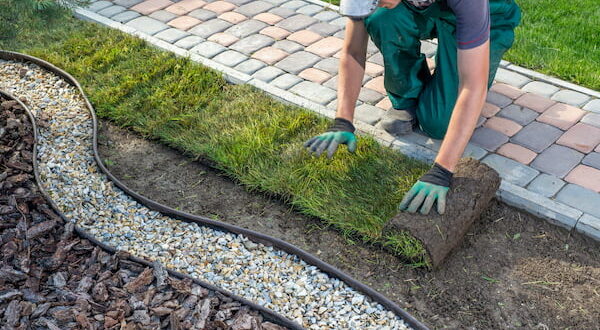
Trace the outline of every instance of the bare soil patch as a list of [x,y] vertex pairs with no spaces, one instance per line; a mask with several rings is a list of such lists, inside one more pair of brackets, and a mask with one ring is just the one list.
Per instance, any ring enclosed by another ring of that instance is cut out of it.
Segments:
[[111,172],[132,189],[152,199],[177,209],[245,227],[285,240],[320,257],[387,296],[432,328],[523,329],[600,329],[600,244],[577,233],[572,233],[498,202],[494,201],[475,223],[462,244],[438,270],[431,272],[402,265],[399,260],[383,250],[344,238],[335,230],[325,227],[319,220],[301,215],[282,202],[258,192],[250,192],[216,171],[164,145],[143,139],[133,133],[101,120],[99,130],[99,149]]

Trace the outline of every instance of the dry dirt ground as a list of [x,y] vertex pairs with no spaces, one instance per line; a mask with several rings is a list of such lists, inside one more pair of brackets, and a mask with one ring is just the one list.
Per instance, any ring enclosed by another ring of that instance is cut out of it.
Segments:
[[600,329],[600,244],[576,233],[572,233],[498,202],[494,201],[474,225],[462,245],[450,256],[439,270],[431,272],[402,265],[398,259],[379,249],[346,239],[333,229],[325,227],[319,220],[301,215],[280,201],[256,192],[250,192],[218,172],[197,162],[166,146],[140,138],[133,133],[101,120],[99,131],[99,149],[111,172],[132,189],[154,200],[180,210],[248,228],[285,240],[316,255],[391,298],[413,315],[432,328],[507,329]]

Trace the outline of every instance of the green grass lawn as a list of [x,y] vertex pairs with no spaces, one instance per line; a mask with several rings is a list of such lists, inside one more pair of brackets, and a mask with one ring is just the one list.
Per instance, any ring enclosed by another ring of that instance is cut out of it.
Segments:
[[[504,59],[518,65],[572,82],[595,90],[600,91],[600,6],[598,0],[516,0],[522,10],[523,15],[521,24],[516,31],[516,38],[513,48],[507,52]],[[330,3],[339,4],[339,0],[324,0]]]
[[409,159],[390,149],[382,147],[371,138],[361,137],[356,154],[350,155],[343,146],[334,160],[311,157],[301,145],[310,137],[325,130],[330,121],[311,112],[282,104],[248,85],[229,85],[215,72],[188,60],[151,47],[143,41],[120,32],[72,18],[67,17],[52,22],[30,21],[18,37],[0,42],[0,48],[27,53],[44,59],[66,70],[80,81],[100,117],[109,119],[121,126],[135,130],[146,137],[159,140],[193,157],[204,157],[249,188],[280,196],[303,213],[320,218],[350,238],[385,245],[414,265],[426,264],[424,249],[418,241],[402,233],[387,237],[381,235],[382,225],[394,215],[402,196],[427,169],[426,165]]

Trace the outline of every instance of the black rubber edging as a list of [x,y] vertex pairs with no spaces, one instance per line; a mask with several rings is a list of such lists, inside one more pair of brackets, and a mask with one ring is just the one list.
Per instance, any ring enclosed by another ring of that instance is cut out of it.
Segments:
[[[354,289],[376,301],[402,318],[404,322],[414,329],[423,330],[430,329],[395,303],[380,293],[333,266],[321,260],[315,256],[283,240],[248,229],[180,211],[174,209],[145,197],[132,190],[116,178],[104,165],[98,152],[97,143],[97,118],[94,109],[78,81],[68,73],[41,59],[24,54],[15,52],[0,50],[0,59],[26,61],[34,63],[62,77],[78,89],[86,104],[93,120],[93,150],[95,159],[102,172],[117,186],[137,201],[150,209],[180,220],[210,227],[219,230],[243,235],[255,242],[274,247],[297,256],[304,261],[333,277],[340,279]],[[96,242],[110,250],[115,249],[105,245],[80,229],[86,238],[91,237],[91,241]],[[250,302],[245,303],[260,310],[272,311]],[[227,292],[215,287],[214,291]],[[176,274],[187,277],[187,275],[172,271]],[[135,261],[140,262],[141,259],[133,257]],[[240,302],[244,299],[236,296]],[[228,293],[233,298],[235,295]]]
[[[172,276],[181,279],[189,279],[206,289],[220,293],[247,306],[260,312],[264,320],[269,321],[293,330],[303,330],[304,328],[293,321],[269,309],[245,299],[232,293],[208,283],[202,281],[190,276],[170,269],[165,267],[165,270]],[[29,118],[32,125],[34,137],[33,152],[33,168],[36,185],[46,201],[50,204],[51,208],[67,223],[71,222],[60,210],[43,187],[40,180],[39,175],[37,157],[37,146],[38,136],[35,118],[27,106],[22,103],[19,99],[0,89],[0,95],[6,99],[17,101],[20,106],[24,108]],[[74,224],[74,229],[78,235],[90,241],[113,255],[120,251],[98,240],[80,227]],[[144,265],[148,267],[154,267],[153,263],[127,253],[127,259]]]

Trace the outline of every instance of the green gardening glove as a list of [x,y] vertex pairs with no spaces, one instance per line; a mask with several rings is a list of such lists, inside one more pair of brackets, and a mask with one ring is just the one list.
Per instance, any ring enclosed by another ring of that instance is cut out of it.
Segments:
[[304,145],[307,149],[318,157],[327,149],[327,157],[331,158],[337,150],[340,144],[346,144],[350,152],[355,152],[357,145],[357,140],[354,134],[355,128],[351,122],[342,118],[335,118],[333,125],[324,133],[314,137],[305,142]]
[[434,203],[437,202],[437,210],[439,214],[444,214],[446,205],[446,196],[448,192],[453,175],[454,174],[437,163],[434,163],[433,167],[415,183],[411,189],[404,197],[399,206],[399,210],[415,213],[420,207],[420,213],[425,215],[429,213],[432,208]]

